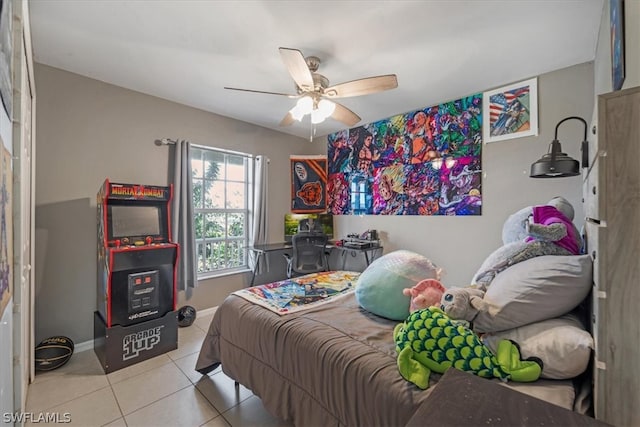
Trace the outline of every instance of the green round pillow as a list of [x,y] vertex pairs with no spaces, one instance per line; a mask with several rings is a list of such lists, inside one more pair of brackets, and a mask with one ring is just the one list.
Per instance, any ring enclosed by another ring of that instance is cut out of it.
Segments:
[[359,277],[356,283],[355,295],[360,306],[366,310],[381,317],[399,321],[404,320],[409,316],[410,297],[403,295],[403,289],[412,287],[422,280],[431,278],[440,280],[441,269],[436,266],[427,258],[419,254],[406,250],[398,250],[382,256],[371,263]]

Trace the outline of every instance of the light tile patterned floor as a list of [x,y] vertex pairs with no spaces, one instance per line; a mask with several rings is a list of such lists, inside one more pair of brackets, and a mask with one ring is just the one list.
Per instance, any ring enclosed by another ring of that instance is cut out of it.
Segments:
[[[213,315],[199,317],[189,328],[179,328],[178,349],[154,358],[105,375],[93,351],[76,352],[67,364],[54,371],[37,373],[34,383],[29,386],[26,411],[35,414],[46,413],[71,414],[71,426],[107,426],[111,427],[156,426],[195,426],[218,427],[265,426],[290,426],[269,414],[264,408],[260,399],[243,386],[236,388],[233,380],[226,376],[219,368],[207,376],[200,375],[194,369],[200,347]],[[50,424],[39,422],[25,425],[41,426]]]

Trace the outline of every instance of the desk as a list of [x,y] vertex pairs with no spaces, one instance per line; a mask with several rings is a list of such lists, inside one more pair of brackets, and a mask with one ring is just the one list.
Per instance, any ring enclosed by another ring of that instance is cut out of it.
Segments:
[[[247,248],[253,252],[256,258],[252,276],[251,285],[254,284],[256,273],[261,262],[264,262],[265,255],[270,252],[282,251],[292,249],[292,242],[279,242],[277,243],[270,243],[253,245]],[[342,263],[342,269],[344,270],[346,263],[346,255],[351,252],[354,256],[360,253],[364,254],[366,265],[369,266],[371,262],[375,259],[378,254],[382,254],[383,247],[379,245],[366,248],[352,248],[335,245],[335,242],[331,242],[326,245],[326,249],[333,251],[334,250],[339,250],[343,258]]]
[[253,286],[255,279],[256,273],[260,265],[260,263],[264,263],[265,255],[270,252],[283,251],[292,248],[292,242],[279,242],[277,243],[257,244],[249,247],[248,249],[254,253],[255,257],[255,263],[252,275],[251,286]]
[[342,258],[342,269],[345,270],[346,260],[347,254],[351,253],[354,257],[355,256],[360,253],[364,254],[366,265],[369,266],[371,262],[381,254],[382,254],[383,247],[378,244],[372,246],[364,248],[358,248],[339,246],[335,245],[331,245],[332,249],[340,250]]

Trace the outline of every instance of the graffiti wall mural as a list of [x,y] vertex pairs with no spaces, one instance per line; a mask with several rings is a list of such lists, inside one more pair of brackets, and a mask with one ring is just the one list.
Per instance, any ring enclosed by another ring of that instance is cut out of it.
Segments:
[[376,215],[480,215],[482,206],[481,175],[482,123],[482,93],[392,117],[358,127],[333,133],[328,136],[328,159],[327,210],[334,215],[363,214]]

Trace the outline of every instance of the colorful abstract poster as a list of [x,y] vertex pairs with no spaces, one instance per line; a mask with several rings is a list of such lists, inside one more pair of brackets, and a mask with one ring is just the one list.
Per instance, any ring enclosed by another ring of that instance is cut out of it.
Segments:
[[350,209],[349,198],[350,194],[349,189],[348,175],[341,173],[337,173],[335,174],[330,174],[328,178],[327,189],[327,208],[329,212],[338,215],[345,215],[350,213]]
[[12,247],[13,243],[12,232],[12,172],[11,153],[3,147],[1,159],[0,160],[0,319],[11,297],[12,279],[12,266],[13,258]]
[[[360,214],[393,215],[481,215],[482,94],[476,94],[468,97],[392,117],[354,128],[333,133],[328,136],[328,211],[335,215]],[[463,202],[471,204],[465,208],[457,205]],[[463,192],[468,189],[472,194],[467,198]]]
[[292,198],[291,213],[310,213],[325,212],[327,205],[326,193],[327,183],[327,156],[290,156],[291,170],[291,183]]
[[405,192],[405,178],[402,164],[375,169],[373,180],[373,214],[380,215],[399,215],[404,213],[406,197]]
[[439,211],[439,215],[481,215],[481,210],[482,202],[480,189],[481,185],[481,172],[479,158],[470,156],[458,158],[447,166],[446,162],[442,165],[440,179],[441,184],[440,188]]

